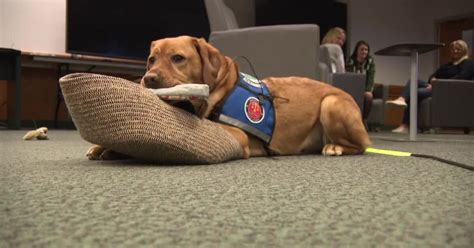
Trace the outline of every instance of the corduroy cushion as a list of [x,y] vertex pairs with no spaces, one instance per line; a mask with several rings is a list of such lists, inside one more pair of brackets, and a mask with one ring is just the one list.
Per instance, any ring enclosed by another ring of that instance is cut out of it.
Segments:
[[82,73],[77,73],[64,76],[60,80],[60,84],[67,107],[80,134],[85,140],[140,159],[161,163],[174,164],[201,164],[218,163],[241,157],[242,151],[239,143],[216,123],[200,118],[165,103],[152,93],[139,85],[124,79],[96,74]]

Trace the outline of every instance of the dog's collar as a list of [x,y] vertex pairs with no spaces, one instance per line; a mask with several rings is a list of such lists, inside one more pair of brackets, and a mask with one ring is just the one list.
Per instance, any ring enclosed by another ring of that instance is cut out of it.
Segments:
[[257,137],[266,143],[267,145],[270,144],[274,129],[275,123],[275,112],[273,104],[273,100],[268,88],[264,83],[249,75],[240,72],[238,80],[233,89],[226,98],[215,114],[215,119],[219,121],[239,128]]

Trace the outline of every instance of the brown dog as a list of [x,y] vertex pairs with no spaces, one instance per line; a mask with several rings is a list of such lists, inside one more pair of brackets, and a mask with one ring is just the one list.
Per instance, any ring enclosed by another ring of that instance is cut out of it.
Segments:
[[[301,77],[270,77],[262,81],[267,85],[273,100],[276,120],[273,131],[273,135],[269,144],[239,128],[225,124],[220,125],[240,142],[244,152],[244,159],[251,156],[284,155],[290,155],[316,153],[327,155],[361,154],[371,142],[363,125],[359,108],[351,96],[341,90],[324,83]],[[147,71],[141,82],[144,87],[151,88],[165,88],[187,83],[197,83],[209,85],[210,94],[207,100],[191,100],[196,114],[203,118],[209,118],[220,106],[236,85],[239,76],[238,67],[230,58],[223,55],[215,48],[202,39],[185,36],[163,39],[152,42],[147,65]],[[116,153],[95,145],[89,150],[88,155],[89,159],[106,158],[116,158]]]
[[[273,100],[276,121],[271,141],[268,145],[256,137],[238,128],[224,124],[220,125],[236,138],[242,146],[244,153],[244,158],[251,156],[263,156],[272,154],[285,155],[316,153],[321,152],[325,155],[362,154],[370,143],[368,135],[363,125],[359,109],[352,97],[343,91],[327,84],[306,78],[298,77],[285,77],[281,78],[271,77],[262,81],[267,85]],[[222,55],[219,51],[204,40],[186,36],[164,39],[152,42],[147,67],[147,72],[140,83],[147,88],[164,88],[186,83],[195,83],[208,84],[211,93],[206,101],[196,100],[191,101],[197,115],[203,118],[209,118],[233,89],[239,76],[237,65],[228,57]]]

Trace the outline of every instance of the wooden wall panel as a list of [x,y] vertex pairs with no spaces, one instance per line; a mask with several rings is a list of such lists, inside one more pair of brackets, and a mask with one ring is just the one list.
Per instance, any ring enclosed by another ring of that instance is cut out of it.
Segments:
[[53,70],[42,68],[23,68],[22,71],[23,101],[22,112],[23,120],[50,120],[54,119],[54,110],[56,102],[57,82],[58,80],[56,72]]
[[[452,20],[439,23],[438,26],[439,38],[439,42],[447,44],[446,46],[440,49],[439,54],[439,61],[440,65],[450,62],[449,49],[449,44],[455,40],[462,39],[462,32],[465,30],[469,30],[474,29],[474,16],[469,18],[465,18],[456,20]],[[471,56],[473,56],[474,50],[471,46]]]
[[0,120],[5,120],[7,117],[7,81],[4,81],[0,80]]
[[[22,118],[22,123],[26,126],[35,126],[35,122],[43,122],[53,123],[56,109],[57,91],[59,86],[58,81],[59,79],[57,69],[45,68],[23,67],[22,70]],[[0,121],[6,121],[8,112],[8,98],[7,83],[11,83],[6,81],[0,81]],[[63,100],[58,108],[58,123],[71,121],[69,114],[68,116],[67,108]],[[124,78],[135,82],[140,78],[135,75],[111,73],[101,73],[104,74]]]
[[[384,107],[384,117],[385,115],[384,121],[384,125],[389,126],[397,126],[401,124],[403,117],[403,110],[399,108]],[[403,90],[404,86],[396,85],[390,85],[389,87],[389,91],[388,100],[393,100],[399,97]]]

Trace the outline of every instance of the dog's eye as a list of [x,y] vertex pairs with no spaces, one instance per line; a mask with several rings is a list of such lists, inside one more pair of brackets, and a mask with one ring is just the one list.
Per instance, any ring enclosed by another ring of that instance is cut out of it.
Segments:
[[171,58],[172,62],[175,63],[179,63],[184,61],[185,59],[185,57],[181,55],[177,54],[178,55],[173,55]]
[[153,57],[149,57],[148,59],[148,63],[149,65],[153,65],[155,61],[155,58]]

